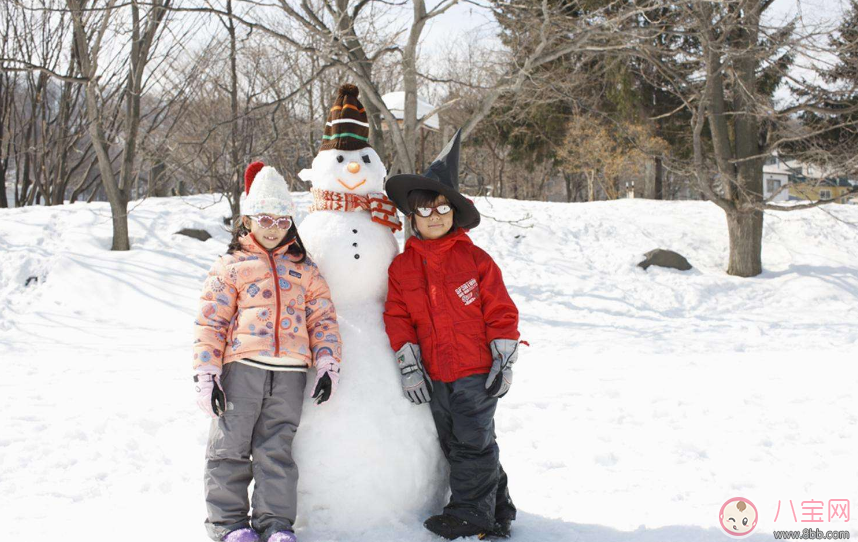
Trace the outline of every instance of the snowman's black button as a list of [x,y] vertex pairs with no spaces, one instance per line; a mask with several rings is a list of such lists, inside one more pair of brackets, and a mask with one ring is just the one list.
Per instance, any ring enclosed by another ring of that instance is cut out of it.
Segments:
[[359,259],[360,257],[360,255],[359,254],[355,254],[355,259]]
[[357,243],[352,243],[354,244],[351,246],[356,247],[359,245]]
[[354,229],[352,230],[354,234],[357,234],[358,232],[358,230],[356,229]]

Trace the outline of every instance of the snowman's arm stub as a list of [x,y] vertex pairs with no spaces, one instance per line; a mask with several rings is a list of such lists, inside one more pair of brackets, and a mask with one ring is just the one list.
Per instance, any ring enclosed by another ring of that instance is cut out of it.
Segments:
[[342,354],[342,345],[335,306],[332,301],[329,287],[317,266],[308,260],[304,263],[310,270],[308,283],[305,295],[305,316],[310,348],[313,355],[313,365],[320,359],[329,356],[340,362]]

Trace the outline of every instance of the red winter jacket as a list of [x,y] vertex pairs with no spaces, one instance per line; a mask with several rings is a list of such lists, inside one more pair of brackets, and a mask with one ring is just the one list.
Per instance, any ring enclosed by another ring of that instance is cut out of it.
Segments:
[[518,340],[518,312],[504,285],[500,269],[486,252],[474,245],[462,229],[436,240],[422,240],[412,236],[407,240],[404,252],[395,258],[389,268],[389,284],[384,316],[386,330],[393,350],[398,350],[407,342],[419,344],[425,368],[432,379],[449,382],[471,375],[489,372],[492,364],[489,342],[498,338]]

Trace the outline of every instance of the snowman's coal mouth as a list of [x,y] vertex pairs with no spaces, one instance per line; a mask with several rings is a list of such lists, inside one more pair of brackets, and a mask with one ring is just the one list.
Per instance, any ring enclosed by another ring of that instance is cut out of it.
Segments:
[[366,179],[365,179],[358,183],[352,186],[350,186],[338,178],[337,181],[348,190],[353,190],[359,187],[365,183],[366,183]]

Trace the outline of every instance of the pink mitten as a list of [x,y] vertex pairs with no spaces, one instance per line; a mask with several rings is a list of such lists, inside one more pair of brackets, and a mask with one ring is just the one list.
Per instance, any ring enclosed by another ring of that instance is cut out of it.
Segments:
[[197,396],[197,404],[203,411],[213,418],[221,417],[226,409],[226,398],[220,380],[221,368],[217,366],[204,364],[195,368],[195,374],[194,379]]
[[326,356],[316,361],[316,365],[317,373],[311,397],[316,400],[317,405],[324,403],[334,394],[337,388],[339,379],[339,363],[332,357]]

